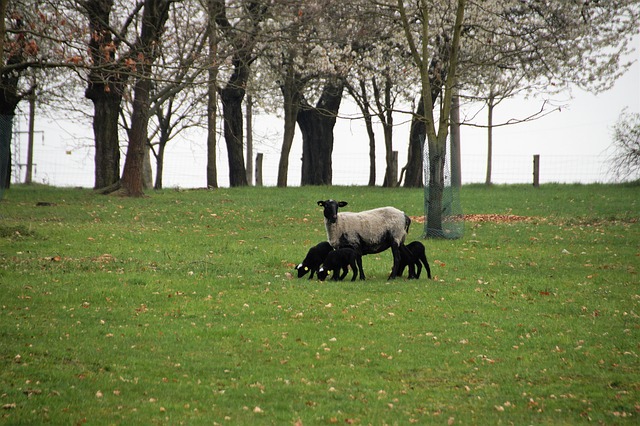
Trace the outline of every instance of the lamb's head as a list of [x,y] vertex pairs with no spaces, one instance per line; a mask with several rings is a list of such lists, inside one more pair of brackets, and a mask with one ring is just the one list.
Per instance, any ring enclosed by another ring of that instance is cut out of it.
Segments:
[[325,281],[329,273],[324,267],[325,266],[321,266],[317,273],[317,276],[320,281]]
[[298,278],[300,278],[307,274],[310,270],[310,269],[306,264],[305,266],[304,262],[299,264],[294,269],[298,271]]
[[338,209],[340,207],[345,207],[348,203],[344,201],[337,202],[337,201],[330,199],[325,201],[319,201],[316,203],[324,208],[324,216],[326,220],[330,223],[334,223],[337,221]]

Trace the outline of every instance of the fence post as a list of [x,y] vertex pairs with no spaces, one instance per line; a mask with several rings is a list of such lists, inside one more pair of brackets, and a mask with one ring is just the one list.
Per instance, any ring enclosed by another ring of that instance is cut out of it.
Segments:
[[536,188],[540,187],[539,186],[540,170],[540,155],[534,155],[533,158],[533,186]]
[[262,170],[263,154],[259,152],[256,156],[255,167],[255,177],[256,181],[255,185],[258,186],[262,186]]

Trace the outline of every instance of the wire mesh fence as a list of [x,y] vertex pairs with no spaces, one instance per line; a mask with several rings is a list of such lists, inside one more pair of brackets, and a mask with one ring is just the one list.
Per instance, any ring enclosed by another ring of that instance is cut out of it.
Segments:
[[[36,147],[32,167],[32,182],[56,186],[94,187],[94,166],[91,150],[59,150],[44,145]],[[596,156],[582,155],[568,156],[540,155],[539,183],[609,183],[614,181],[614,176],[610,171],[610,164],[606,156]],[[193,153],[183,153],[178,155],[168,155],[165,161],[163,179],[164,187],[196,188],[206,186],[206,156]],[[492,163],[491,184],[520,184],[533,183],[533,156],[518,155],[512,156],[495,155]],[[369,178],[369,163],[366,155],[352,155],[333,159],[333,185],[367,185]],[[463,184],[484,183],[486,179],[486,157],[473,155],[463,155],[461,159]],[[279,155],[266,153],[263,162],[262,178],[264,186],[276,186]],[[23,183],[26,175],[26,163],[14,153],[11,162],[13,183]],[[288,186],[296,186],[300,185],[300,165],[291,160],[289,169]],[[226,159],[218,156],[218,177],[220,186],[228,186]],[[376,184],[381,185],[384,177],[384,158],[379,158],[376,164],[377,174]]]
[[[94,153],[89,140],[79,144],[77,140],[47,140],[43,137],[36,137],[31,167],[32,182],[56,186],[94,187]],[[611,163],[608,155],[584,155],[580,153],[573,155],[553,155],[542,153],[540,157],[539,179],[541,184],[553,182],[564,183],[607,183],[615,181],[615,174],[611,172]],[[206,187],[206,157],[204,144],[193,143],[170,146],[165,155],[163,181],[164,187],[197,188]],[[533,155],[503,155],[495,154],[492,159],[491,184],[533,183]],[[368,185],[370,171],[368,153],[349,154],[333,152],[333,185]],[[26,137],[14,134],[9,153],[1,152],[5,166],[11,165],[11,183],[23,183],[27,174],[26,147]],[[486,182],[487,156],[465,154],[463,149],[461,159],[463,184]],[[278,178],[279,149],[275,147],[263,152],[262,178],[264,186],[276,186]],[[301,162],[298,155],[292,154],[289,163],[288,186],[300,185]],[[223,147],[218,154],[218,184],[223,187],[228,185],[228,174],[226,152]],[[382,185],[385,171],[384,153],[379,151],[376,160],[376,185]],[[406,154],[400,153],[398,170],[404,166]],[[11,158],[7,164],[7,154]],[[156,167],[151,164],[155,174]]]

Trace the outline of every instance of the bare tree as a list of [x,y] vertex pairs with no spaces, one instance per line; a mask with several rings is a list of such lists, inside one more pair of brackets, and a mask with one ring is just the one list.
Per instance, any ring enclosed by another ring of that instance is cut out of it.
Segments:
[[255,50],[261,31],[261,24],[268,10],[268,2],[256,0],[241,1],[240,7],[232,10],[239,15],[232,17],[228,15],[228,7],[223,0],[213,0],[212,8],[215,22],[225,38],[224,42],[229,46],[229,54],[231,69],[225,86],[217,89],[223,106],[224,132],[228,155],[230,186],[248,186],[245,166],[243,148],[243,118],[242,105],[251,71],[251,64],[257,59]]
[[[200,16],[201,8],[196,2],[182,2],[172,7],[163,38],[167,41],[159,45],[158,59],[153,67],[152,86],[149,100],[150,104],[148,135],[148,144],[144,148],[151,151],[156,161],[155,189],[162,188],[165,149],[168,143],[182,132],[194,127],[202,127],[206,125],[205,114],[201,113],[206,97],[205,93],[201,88],[207,86],[206,60],[205,49],[207,45],[206,21]],[[145,152],[145,158],[151,158]]]
[[144,192],[143,187],[143,169],[144,151],[148,138],[148,128],[150,105],[150,95],[152,84],[152,65],[158,56],[161,37],[168,15],[169,7],[173,0],[145,0],[144,5],[139,39],[132,50],[135,54],[135,62],[131,64],[136,70],[136,77],[128,147],[121,180],[121,186],[124,194],[130,196],[142,196]]
[[13,121],[18,105],[22,100],[35,95],[39,85],[45,91],[46,71],[58,68],[66,70],[75,66],[73,58],[68,56],[70,39],[75,30],[69,16],[59,12],[57,6],[48,1],[40,2],[36,8],[31,1],[14,0],[10,1],[0,0],[0,10],[2,18],[0,29],[0,38],[2,42],[2,52],[0,58],[0,188],[8,188],[11,180],[11,139],[13,127]]
[[486,183],[491,184],[492,131],[494,127],[537,119],[559,109],[554,102],[542,99],[540,110],[526,117],[515,117],[504,123],[493,123],[493,110],[502,100],[524,93],[536,93],[551,97],[565,90],[570,83],[588,91],[596,93],[606,90],[627,70],[629,64],[620,61],[629,50],[629,41],[638,32],[640,5],[637,0],[626,0],[618,2],[521,2],[517,1],[485,2],[470,9],[463,36],[461,55],[460,79],[467,99],[483,101],[487,109],[487,133],[488,149]]
[[[301,3],[296,1],[285,0],[274,3],[270,19],[266,24],[265,33],[269,35],[263,39],[260,61],[261,77],[273,82],[279,88],[281,99],[277,109],[283,109],[284,129],[278,171],[278,186],[287,186],[289,159],[297,124],[301,131],[303,141],[302,172],[302,184],[317,184],[331,182],[331,154],[333,146],[333,129],[342,97],[343,82],[339,81],[346,76],[345,60],[350,56],[349,40],[345,36],[349,31],[345,15],[348,5],[335,0],[322,0]],[[321,166],[312,172],[312,161]],[[269,86],[262,82],[262,89]],[[319,144],[324,150],[318,149]]]
[[[114,38],[113,22],[111,18],[114,4],[112,0],[88,0],[79,4],[86,14],[89,21],[89,39],[88,43],[92,66],[87,79],[87,88],[84,95],[94,103],[93,125],[95,149],[95,177],[94,186],[97,190],[117,183],[120,178],[120,159],[118,125],[124,88],[130,72],[120,72],[122,65],[116,56],[117,50],[121,42],[120,38]],[[130,20],[126,20],[124,28],[118,28],[118,34],[125,34]]]
[[206,0],[207,22],[208,56],[207,59],[208,63],[207,97],[207,155],[206,178],[208,188],[218,188],[217,173],[217,156],[216,152],[217,140],[217,133],[216,129],[217,117],[217,81],[219,64],[218,61],[218,32],[216,20],[216,15],[223,13],[218,9],[224,4],[216,0]]
[[623,110],[618,119],[613,129],[613,138],[612,147],[614,152],[610,159],[611,166],[610,169],[613,175],[619,180],[640,179],[640,113],[635,113]]
[[301,105],[297,117],[297,122],[301,130],[303,141],[303,151],[301,181],[301,185],[332,185],[332,164],[331,157],[334,141],[333,129],[337,118],[337,113],[341,104],[344,85],[344,81],[340,78],[328,78],[323,86],[322,92],[315,106],[308,103],[304,97],[301,100]]
[[[419,0],[413,15],[409,15],[402,0],[398,0],[398,9],[401,16],[404,31],[415,64],[420,72],[420,79],[422,86],[421,94],[424,114],[420,119],[425,122],[426,140],[428,144],[429,162],[429,192],[427,218],[425,225],[426,236],[443,237],[442,217],[443,213],[443,205],[442,200],[445,182],[444,168],[446,155],[446,143],[448,134],[451,105],[458,63],[458,54],[466,0],[460,0],[448,11],[451,15],[444,18],[443,22],[450,27],[443,26],[444,34],[451,34],[450,52],[447,60],[442,62],[437,65],[447,69],[445,81],[436,79],[437,84],[443,88],[443,94],[437,128],[434,116],[434,106],[432,98],[432,79],[430,75],[433,71],[428,61],[430,33],[432,35],[431,21],[432,5],[427,5],[426,0]],[[418,25],[419,45],[411,24],[413,20],[409,17],[414,15]]]

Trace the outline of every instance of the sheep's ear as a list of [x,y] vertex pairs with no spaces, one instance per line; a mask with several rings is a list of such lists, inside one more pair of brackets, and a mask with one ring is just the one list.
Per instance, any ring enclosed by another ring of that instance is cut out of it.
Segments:
[[320,206],[323,206],[324,208],[325,202],[323,201],[319,201],[316,203]]
[[346,207],[344,206],[348,205],[348,203],[344,201],[340,201],[338,204],[339,207]]

